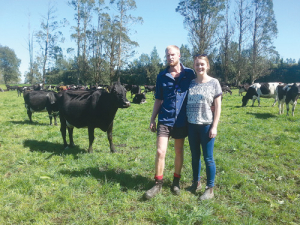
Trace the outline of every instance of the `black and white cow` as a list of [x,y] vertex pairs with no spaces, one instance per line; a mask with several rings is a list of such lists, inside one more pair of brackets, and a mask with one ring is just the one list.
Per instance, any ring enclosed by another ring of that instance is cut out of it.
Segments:
[[280,83],[254,83],[254,84],[250,86],[245,96],[243,96],[242,101],[242,105],[243,107],[246,106],[249,99],[252,99],[253,103],[252,104],[253,107],[256,99],[257,99],[258,103],[258,106],[260,106],[260,97],[267,98],[274,98],[275,100],[272,106],[274,106],[277,100],[277,94],[276,89],[279,84]]
[[231,96],[232,94],[232,92],[229,86],[227,85],[223,85],[221,86],[222,92],[223,94],[230,93]]
[[28,91],[23,94],[25,105],[30,122],[32,122],[32,113],[37,112],[48,112],[50,121],[50,125],[52,125],[52,117],[54,117],[54,124],[57,125],[56,116],[57,118],[58,112],[59,111],[58,104],[59,94],[55,92],[51,91]]
[[294,113],[298,98],[300,94],[300,85],[298,85],[295,83],[293,84],[283,85],[279,85],[277,88],[277,96],[278,100],[279,114],[282,114],[283,112],[283,107],[285,102],[286,104],[287,111],[287,115],[288,117],[289,110],[289,106],[291,103],[292,107],[292,116],[294,116]]
[[138,95],[137,93],[133,99],[133,103],[140,104],[146,103],[146,97],[145,92],[139,94]]
[[118,108],[126,108],[130,106],[130,102],[126,98],[126,89],[118,82],[112,86],[110,93],[105,90],[86,91],[76,90],[78,91],[69,90],[62,93],[59,104],[59,112],[61,124],[60,132],[61,131],[65,149],[68,145],[66,139],[66,128],[68,128],[70,142],[70,146],[74,146],[73,135],[73,128],[88,128],[89,144],[88,152],[93,152],[92,146],[94,139],[94,129],[99,127],[102,131],[107,132],[107,136],[110,144],[110,148],[111,152],[115,152],[115,149],[112,140],[113,121]]
[[240,85],[238,86],[239,90],[239,96],[241,96],[243,92],[247,92],[250,86],[248,83],[244,83],[246,84]]

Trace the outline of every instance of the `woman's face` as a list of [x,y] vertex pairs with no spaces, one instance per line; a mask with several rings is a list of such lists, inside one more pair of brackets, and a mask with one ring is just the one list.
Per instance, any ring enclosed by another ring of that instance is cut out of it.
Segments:
[[194,69],[197,74],[198,75],[202,75],[206,74],[208,69],[209,69],[209,67],[206,61],[207,60],[201,59],[195,59],[194,64]]

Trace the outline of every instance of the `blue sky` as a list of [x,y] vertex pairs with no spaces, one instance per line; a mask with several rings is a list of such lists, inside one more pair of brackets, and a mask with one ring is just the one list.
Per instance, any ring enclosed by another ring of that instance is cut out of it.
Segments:
[[[140,47],[136,49],[137,53],[136,57],[143,53],[150,54],[155,46],[162,59],[163,59],[165,47],[171,44],[179,45],[188,44],[187,32],[184,28],[183,23],[183,18],[180,14],[175,12],[175,8],[177,7],[179,0],[136,0],[137,10],[130,12],[134,15],[143,17],[144,23],[141,25],[136,25],[132,27],[136,32],[131,34],[131,38],[139,43]],[[29,12],[30,14],[31,31],[37,31],[40,27],[41,17],[47,14],[48,0],[0,0],[0,29],[1,33],[0,38],[0,45],[9,47],[14,50],[17,56],[21,61],[20,71],[22,75],[28,70],[29,60],[29,54],[27,49]],[[300,45],[299,41],[300,35],[300,28],[299,24],[300,18],[300,0],[273,0],[275,15],[277,21],[278,35],[274,41],[274,45],[282,58],[294,58],[297,62],[300,58]],[[75,24],[73,17],[74,12],[72,8],[67,5],[66,0],[56,0],[58,10],[56,15],[58,19],[65,18],[73,25]],[[62,30],[66,39],[63,47],[65,55],[67,47],[75,47],[75,42],[70,39],[69,35],[71,27]],[[34,43],[37,49],[39,44]]]

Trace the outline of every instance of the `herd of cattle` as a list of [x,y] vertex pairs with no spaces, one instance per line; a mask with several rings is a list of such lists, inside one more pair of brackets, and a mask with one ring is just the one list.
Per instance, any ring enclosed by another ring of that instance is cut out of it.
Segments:
[[[143,94],[141,91],[141,86],[135,85],[121,84],[119,81],[111,86],[101,86],[97,85],[88,87],[71,85],[65,86],[48,86],[44,89],[42,84],[31,86],[24,86],[22,87],[6,85],[8,90],[17,90],[20,97],[22,92],[23,94],[25,105],[30,122],[32,122],[32,113],[37,112],[48,112],[50,120],[50,125],[52,125],[52,118],[54,118],[54,124],[57,125],[57,116],[59,115],[61,127],[60,127],[65,149],[69,146],[74,146],[73,135],[73,128],[88,128],[89,144],[88,153],[93,151],[92,145],[94,140],[94,129],[98,128],[107,133],[108,140],[110,145],[110,152],[116,152],[112,140],[112,136],[113,122],[118,108],[126,108],[130,106],[130,102],[126,99],[126,92],[131,91],[131,99],[134,94],[133,103],[141,104],[145,102],[147,92],[151,92],[155,93],[155,86],[151,85],[145,85]],[[283,114],[283,104],[286,103],[287,116],[289,112],[289,105],[292,104],[292,115],[294,116],[295,107],[300,93],[300,83],[287,84],[279,83],[255,83],[251,85],[246,84],[239,86],[239,95],[246,91],[246,93],[242,98],[242,106],[246,106],[248,102],[251,98],[253,107],[256,98],[260,107],[260,98],[274,98],[273,107],[278,100],[279,108],[279,114]],[[230,86],[221,84],[223,94],[228,93],[232,94]],[[66,139],[66,128],[68,131],[70,144],[68,145]]]
[[284,103],[286,104],[287,116],[289,113],[289,105],[292,105],[292,114],[294,117],[294,113],[298,98],[300,94],[300,83],[294,83],[288,84],[280,83],[276,82],[278,83],[255,83],[251,85],[241,86],[239,93],[246,91],[246,95],[242,97],[242,106],[246,106],[248,101],[252,98],[252,106],[254,106],[254,103],[257,98],[258,104],[259,107],[260,105],[260,98],[274,98],[274,102],[272,106],[274,106],[277,101],[278,101],[279,109],[279,114],[283,114],[283,107]]
[[[141,91],[141,86],[133,85],[122,84],[119,81],[111,86],[100,85],[87,87],[83,86],[67,85],[69,86],[48,86],[44,89],[42,84],[31,86],[20,87],[7,85],[7,90],[17,90],[19,96],[23,93],[25,105],[30,122],[32,122],[32,114],[35,112],[48,112],[51,126],[53,117],[54,119],[54,124],[57,125],[57,116],[59,115],[61,127],[60,128],[65,148],[74,146],[73,135],[73,128],[88,128],[89,144],[88,152],[92,153],[93,149],[92,146],[94,139],[94,129],[98,128],[107,133],[107,137],[110,145],[111,152],[115,152],[115,150],[112,139],[113,122],[118,108],[126,108],[130,106],[130,102],[126,99],[126,92],[131,91],[131,97],[135,95],[132,102],[140,104],[146,102],[146,92],[155,92],[155,86],[145,85],[143,94]],[[66,130],[68,130],[69,138],[69,145],[67,144],[66,137]],[[58,91],[56,93],[53,89]]]

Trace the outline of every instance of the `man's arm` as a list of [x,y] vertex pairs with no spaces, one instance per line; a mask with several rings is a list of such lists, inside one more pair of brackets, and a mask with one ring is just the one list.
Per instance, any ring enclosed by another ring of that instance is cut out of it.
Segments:
[[156,124],[155,120],[157,115],[159,112],[161,106],[163,102],[163,100],[157,99],[156,99],[154,103],[152,115],[150,121],[150,129],[152,132],[156,132]]

